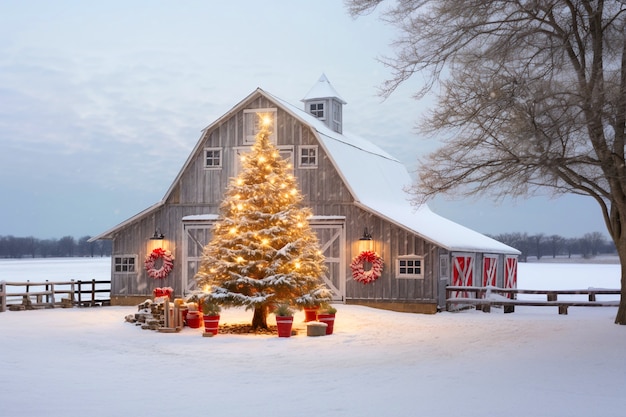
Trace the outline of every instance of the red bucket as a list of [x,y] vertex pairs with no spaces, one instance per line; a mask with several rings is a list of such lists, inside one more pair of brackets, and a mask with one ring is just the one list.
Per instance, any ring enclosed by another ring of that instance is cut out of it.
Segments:
[[205,331],[205,333],[211,333],[215,336],[218,332],[220,315],[216,315],[218,316],[203,315],[203,319]]
[[315,321],[317,320],[317,316],[318,308],[304,308],[305,316],[305,322]]
[[335,315],[333,314],[318,314],[318,321],[327,324],[326,333],[326,335],[331,335],[333,332],[334,325],[335,319]]
[[201,320],[200,313],[196,311],[189,311],[187,314],[187,325],[191,328],[199,328],[201,325]]
[[279,337],[291,337],[291,331],[293,323],[293,317],[276,316],[277,328]]

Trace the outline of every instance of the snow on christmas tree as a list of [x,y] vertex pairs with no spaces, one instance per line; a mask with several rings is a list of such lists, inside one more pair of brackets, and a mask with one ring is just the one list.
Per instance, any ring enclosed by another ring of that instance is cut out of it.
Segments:
[[243,306],[254,310],[252,328],[267,328],[267,316],[272,305],[289,304],[295,307],[319,304],[330,299],[330,293],[323,284],[322,277],[326,270],[325,261],[316,236],[307,221],[311,214],[310,209],[301,207],[302,195],[298,189],[295,177],[289,171],[288,162],[280,157],[278,150],[270,141],[269,118],[262,119],[260,131],[250,153],[244,156],[242,172],[230,182],[220,209],[221,218],[214,226],[212,239],[204,249],[200,268],[196,278],[199,289],[210,285],[211,297],[219,304],[226,306]]

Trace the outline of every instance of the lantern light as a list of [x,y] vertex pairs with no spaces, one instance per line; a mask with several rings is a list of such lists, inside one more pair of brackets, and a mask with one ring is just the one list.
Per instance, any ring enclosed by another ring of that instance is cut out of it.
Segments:
[[371,250],[372,242],[372,235],[368,232],[368,228],[366,226],[364,229],[363,236],[359,238],[359,251],[361,252]]

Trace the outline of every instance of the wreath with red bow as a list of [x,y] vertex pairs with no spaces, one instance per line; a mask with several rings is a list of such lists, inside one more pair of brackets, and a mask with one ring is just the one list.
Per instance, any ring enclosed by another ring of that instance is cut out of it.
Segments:
[[[144,264],[147,272],[149,276],[155,279],[162,279],[166,278],[171,271],[173,267],[173,262],[174,258],[170,251],[159,248],[155,248],[152,252],[146,259]],[[155,266],[156,262],[160,259],[162,260],[161,267],[157,269]]]
[[[370,283],[376,280],[381,276],[383,267],[383,260],[379,255],[372,251],[363,251],[351,261],[350,266],[354,280],[361,283],[366,284]],[[371,268],[367,271],[364,270],[364,263],[366,262],[371,263]]]

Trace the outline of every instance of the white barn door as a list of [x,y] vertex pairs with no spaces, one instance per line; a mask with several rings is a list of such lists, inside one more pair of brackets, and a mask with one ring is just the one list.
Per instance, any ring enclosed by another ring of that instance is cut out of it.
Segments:
[[321,221],[316,221],[315,219],[311,221],[311,228],[316,232],[321,248],[321,250],[326,259],[327,274],[324,277],[324,282],[333,294],[333,301],[343,301],[345,296],[346,277],[345,276],[345,230],[343,221],[339,224],[333,222],[329,223]]
[[194,223],[187,223],[183,222],[183,248],[182,250],[184,259],[182,261],[183,266],[182,281],[182,287],[185,295],[196,289],[195,275],[198,271],[200,265],[203,248],[210,240],[212,235],[211,230],[214,222]]

